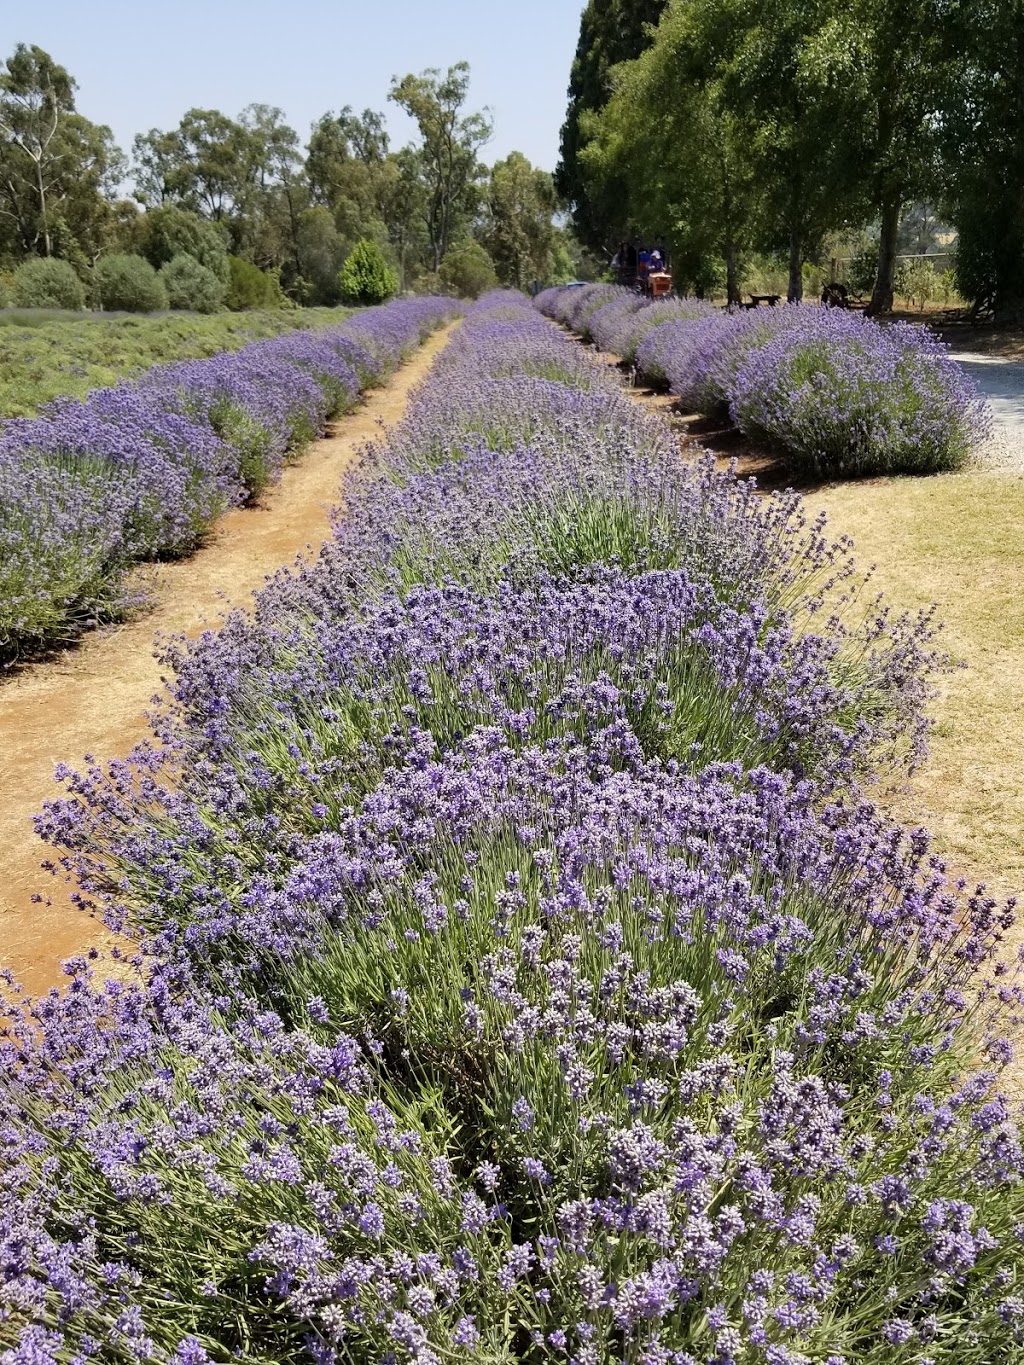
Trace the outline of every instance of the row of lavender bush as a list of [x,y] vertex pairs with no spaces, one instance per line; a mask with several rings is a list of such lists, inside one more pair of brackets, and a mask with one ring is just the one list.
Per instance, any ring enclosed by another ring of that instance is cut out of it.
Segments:
[[743,432],[777,450],[804,475],[833,478],[902,472],[925,473],[958,468],[990,433],[990,413],[975,384],[928,329],[903,322],[882,326],[856,312],[795,306],[725,313],[700,300],[683,298],[651,302],[620,286],[592,285],[581,288],[548,290],[537,297],[539,309],[630,364],[650,382],[670,388],[685,411],[730,420]]
[[157,367],[139,381],[94,391],[84,401],[63,400],[42,417],[10,421],[0,433],[0,664],[28,648],[64,637],[82,623],[122,610],[126,602],[125,571],[136,560],[185,556],[197,547],[226,508],[254,499],[278,475],[283,461],[323,432],[326,421],[350,408],[363,388],[380,383],[431,330],[456,313],[450,301],[425,299],[396,302],[316,333],[299,332],[251,344],[237,353]]
[[112,925],[141,939],[135,974],[96,990],[84,962],[70,966],[68,990],[42,1002],[0,1001],[12,1027],[0,1054],[0,1359],[4,1365],[103,1362],[543,1362],[655,1365],[992,1365],[1021,1358],[1024,1164],[1016,1118],[998,1083],[1010,1052],[990,1026],[1019,993],[996,954],[1010,914],[947,883],[922,834],[893,829],[862,796],[856,779],[875,762],[912,757],[933,655],[930,623],[862,609],[854,569],[792,493],[765,499],[706,460],[682,465],[667,427],[622,396],[608,370],[511,294],[476,304],[397,429],[368,452],[344,487],[346,512],[318,563],[270,584],[256,612],[171,653],[178,680],[152,746],[107,769],[71,775],[39,826]]

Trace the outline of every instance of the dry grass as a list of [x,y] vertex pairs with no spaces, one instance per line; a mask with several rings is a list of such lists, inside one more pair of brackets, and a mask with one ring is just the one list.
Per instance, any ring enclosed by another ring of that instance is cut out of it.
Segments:
[[875,564],[877,585],[892,601],[908,608],[938,604],[945,648],[966,666],[945,679],[934,711],[936,722],[929,760],[910,781],[885,792],[885,803],[902,822],[927,825],[953,871],[986,883],[1001,896],[1024,891],[1024,477],[974,472],[921,479],[885,479],[825,487],[806,494],[809,507],[828,511],[833,531],[852,535],[861,565]]

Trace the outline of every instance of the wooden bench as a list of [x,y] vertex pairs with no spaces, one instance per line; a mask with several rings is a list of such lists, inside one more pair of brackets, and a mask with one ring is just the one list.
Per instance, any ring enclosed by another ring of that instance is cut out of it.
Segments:
[[763,295],[755,294],[751,294],[750,297],[751,302],[744,306],[749,309],[756,308],[759,304],[764,303],[771,307],[776,306],[780,301],[782,296],[779,294],[767,294]]

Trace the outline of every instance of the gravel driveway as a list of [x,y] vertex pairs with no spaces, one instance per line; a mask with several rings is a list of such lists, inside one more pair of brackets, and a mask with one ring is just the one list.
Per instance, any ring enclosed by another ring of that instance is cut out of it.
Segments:
[[1017,473],[1024,473],[1024,362],[991,356],[982,356],[968,352],[951,352],[952,356],[977,383],[988,399],[995,419],[994,437],[979,451],[979,459],[988,466]]

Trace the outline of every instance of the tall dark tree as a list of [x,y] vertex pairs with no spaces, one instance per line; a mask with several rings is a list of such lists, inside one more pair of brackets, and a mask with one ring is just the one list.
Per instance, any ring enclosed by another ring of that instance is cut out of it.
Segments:
[[931,196],[937,185],[938,133],[949,88],[943,57],[942,5],[935,0],[852,0],[835,15],[835,41],[851,53],[848,90],[859,103],[859,117],[852,117],[849,126],[858,148],[859,166],[869,192],[870,213],[879,221],[879,256],[876,278],[868,311],[875,314],[891,311],[901,213],[911,202]]
[[788,256],[788,300],[794,303],[803,299],[803,263],[815,255],[826,233],[841,229],[864,212],[868,197],[863,177],[864,139],[843,46],[835,44],[833,0],[712,0],[702,7],[718,66],[722,72],[724,98],[742,126],[752,152],[760,186],[754,224],[755,243],[768,254]]
[[576,234],[584,244],[600,251],[619,235],[619,223],[612,221],[618,196],[611,190],[605,205],[595,203],[579,158],[587,143],[586,116],[602,110],[611,93],[610,72],[614,65],[636,58],[651,43],[650,26],[657,24],[667,0],[589,0],[581,18],[579,42],[570,74],[568,111],[561,132],[561,158],[555,174],[556,189],[563,200],[571,207]]
[[956,268],[960,292],[972,301],[992,304],[998,322],[1024,326],[1024,0],[957,0],[950,11],[947,38],[951,61],[951,97],[943,124],[947,212],[959,233]]

